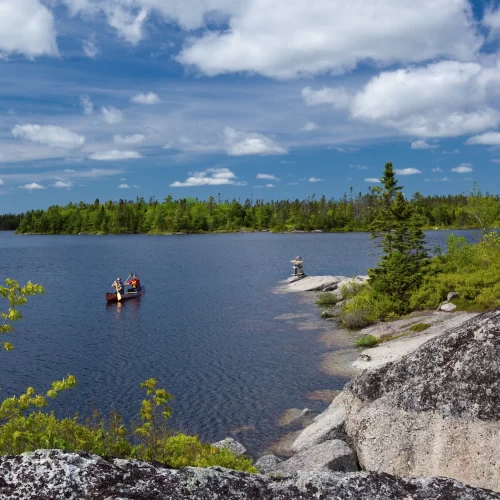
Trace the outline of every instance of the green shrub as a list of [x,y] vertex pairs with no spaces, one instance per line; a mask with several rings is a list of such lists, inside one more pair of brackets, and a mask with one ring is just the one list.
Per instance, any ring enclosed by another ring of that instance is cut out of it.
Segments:
[[371,335],[364,335],[356,340],[355,344],[359,347],[373,347],[379,343],[379,340],[375,337]]
[[411,332],[420,332],[425,330],[429,328],[432,325],[425,323],[418,323],[413,325],[409,328],[410,333]]
[[365,287],[367,283],[363,283],[353,280],[346,284],[341,287],[342,297],[344,300],[348,300],[354,297],[360,293]]
[[318,295],[316,302],[317,305],[322,307],[326,307],[334,305],[342,299],[336,295],[330,292],[325,292]]

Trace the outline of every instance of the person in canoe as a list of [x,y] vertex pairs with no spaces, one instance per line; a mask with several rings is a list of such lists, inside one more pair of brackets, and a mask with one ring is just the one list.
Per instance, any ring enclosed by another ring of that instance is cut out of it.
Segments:
[[124,286],[122,281],[120,277],[119,277],[113,282],[112,286],[116,291],[117,293],[122,294],[124,293]]
[[138,277],[135,273],[131,273],[131,278],[128,280],[126,284],[130,285],[132,288],[127,291],[131,292],[135,292],[139,291],[141,287],[140,283],[140,279]]

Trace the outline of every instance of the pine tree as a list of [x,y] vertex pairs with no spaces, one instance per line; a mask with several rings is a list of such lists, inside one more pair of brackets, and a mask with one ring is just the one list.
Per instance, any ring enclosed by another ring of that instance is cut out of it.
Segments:
[[408,202],[401,191],[402,187],[398,186],[393,170],[392,163],[387,163],[381,181],[384,188],[377,190],[378,200],[375,217],[371,227],[372,238],[380,238],[383,254],[376,268],[368,270],[372,287],[377,292],[388,295],[394,302],[399,312],[407,312],[410,295],[420,286],[427,270],[428,256],[425,246],[425,237],[422,229],[424,221],[420,213],[418,204]]

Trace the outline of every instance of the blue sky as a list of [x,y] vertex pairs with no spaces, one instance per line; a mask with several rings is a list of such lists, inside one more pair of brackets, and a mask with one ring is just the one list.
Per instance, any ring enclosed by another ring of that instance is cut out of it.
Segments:
[[82,200],[148,197],[202,197],[283,199],[316,196],[339,197],[352,186],[356,193],[376,184],[386,161],[393,162],[406,193],[442,194],[466,192],[476,180],[482,189],[497,194],[500,177],[500,59],[499,55],[500,17],[498,2],[470,2],[466,0],[389,0],[380,1],[287,0],[0,0],[0,212],[16,212]]

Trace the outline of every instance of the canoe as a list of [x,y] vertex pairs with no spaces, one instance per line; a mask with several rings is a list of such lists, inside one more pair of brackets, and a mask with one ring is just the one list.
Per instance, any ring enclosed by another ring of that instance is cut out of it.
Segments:
[[[121,302],[126,300],[139,298],[141,296],[145,294],[145,288],[143,285],[138,292],[126,292],[121,294]],[[111,303],[118,302],[117,295],[116,293],[106,293],[105,295],[106,301],[107,303]]]

